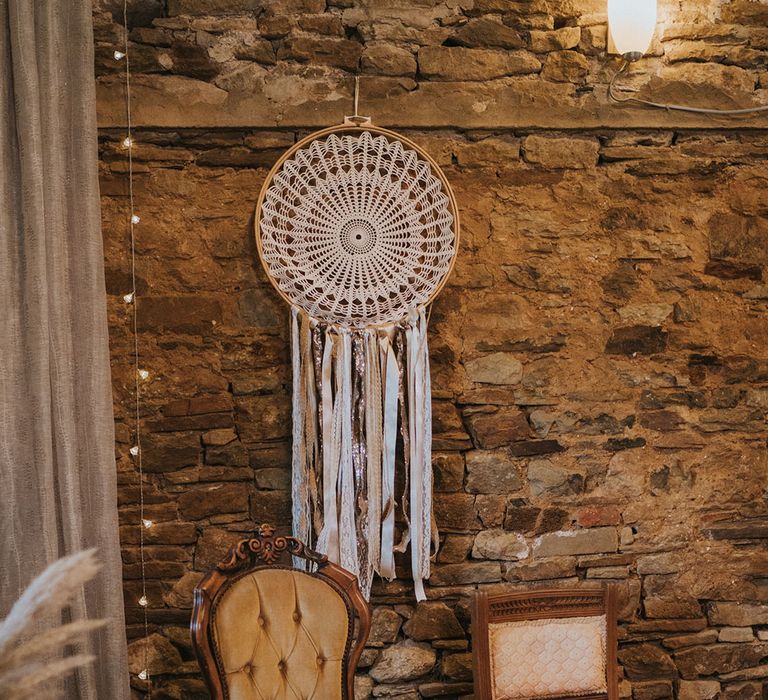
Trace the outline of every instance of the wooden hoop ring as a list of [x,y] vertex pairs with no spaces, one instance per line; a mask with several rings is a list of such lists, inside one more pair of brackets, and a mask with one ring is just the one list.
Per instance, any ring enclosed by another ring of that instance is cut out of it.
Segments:
[[352,124],[343,124],[330,127],[311,133],[296,143],[282,155],[270,170],[261,188],[255,209],[254,222],[254,233],[260,262],[272,286],[290,307],[295,304],[280,287],[271,274],[264,258],[260,225],[260,214],[267,191],[274,178],[285,162],[299,150],[316,140],[335,133],[359,133],[366,131],[385,136],[390,139],[399,141],[413,150],[430,165],[433,172],[441,182],[445,193],[449,200],[449,206],[454,222],[454,248],[449,267],[443,278],[431,293],[424,306],[431,304],[445,285],[453,270],[458,253],[460,237],[460,221],[457,203],[451,186],[439,165],[428,153],[408,138],[388,129],[367,123],[358,125]]

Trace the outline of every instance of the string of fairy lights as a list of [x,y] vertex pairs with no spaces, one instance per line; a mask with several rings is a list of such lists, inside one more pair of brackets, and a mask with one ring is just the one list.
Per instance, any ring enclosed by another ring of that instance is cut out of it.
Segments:
[[[139,521],[137,525],[139,532],[140,596],[137,602],[142,612],[144,637],[149,637],[148,612],[149,601],[147,595],[145,549],[145,531],[153,526],[152,520],[145,517],[144,480],[143,460],[141,440],[141,401],[142,397],[141,384],[149,378],[149,372],[140,366],[138,330],[138,316],[139,306],[136,290],[136,227],[141,220],[134,207],[133,157],[134,142],[132,128],[131,95],[131,77],[129,47],[128,1],[123,1],[124,50],[115,50],[113,56],[115,60],[124,62],[126,132],[120,146],[127,152],[128,166],[128,177],[129,209],[128,223],[130,247],[130,270],[131,290],[123,296],[124,303],[132,308],[131,321],[134,388],[134,403],[133,412],[135,440],[129,451],[137,466],[139,482]],[[148,665],[148,646],[144,644],[142,666],[136,677],[146,683],[147,698],[151,698],[152,691],[151,680]]]

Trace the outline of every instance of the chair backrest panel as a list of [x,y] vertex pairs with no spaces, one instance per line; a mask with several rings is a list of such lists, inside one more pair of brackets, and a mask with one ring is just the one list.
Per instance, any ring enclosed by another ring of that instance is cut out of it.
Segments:
[[562,696],[607,693],[605,661],[606,653],[606,617],[596,616],[499,622],[489,625],[489,641],[491,673],[494,700],[512,700],[524,698]]
[[341,596],[329,583],[300,571],[269,567],[248,573],[229,585],[216,604],[212,615],[214,640],[231,700],[258,700],[269,697],[275,700],[342,700],[343,662],[351,631],[352,616]]
[[472,617],[472,636],[476,700],[519,700],[577,698],[601,698],[605,700],[617,700],[616,623],[615,589],[610,586],[603,589],[540,590],[493,594],[478,590],[473,598]]
[[[213,700],[353,700],[355,670],[370,631],[370,609],[360,590],[355,576],[291,536],[276,536],[274,526],[263,524],[252,537],[238,541],[216,567],[205,575],[195,589],[195,603],[191,623],[193,647]],[[308,570],[289,565],[292,557],[294,562],[308,561]]]

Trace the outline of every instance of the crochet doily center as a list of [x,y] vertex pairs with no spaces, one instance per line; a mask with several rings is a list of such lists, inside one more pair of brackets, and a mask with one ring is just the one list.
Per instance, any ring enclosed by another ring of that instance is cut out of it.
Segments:
[[344,250],[351,255],[359,255],[371,252],[375,247],[377,238],[374,226],[369,222],[362,219],[355,218],[345,223],[341,229],[341,244]]

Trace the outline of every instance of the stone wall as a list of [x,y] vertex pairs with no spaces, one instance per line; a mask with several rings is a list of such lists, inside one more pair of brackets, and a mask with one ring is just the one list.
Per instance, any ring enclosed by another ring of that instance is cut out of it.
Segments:
[[[478,584],[491,590],[617,583],[621,599],[620,648],[622,697],[750,700],[762,697],[768,671],[768,511],[766,507],[768,378],[768,287],[763,279],[768,261],[768,136],[765,117],[729,120],[610,105],[605,88],[617,62],[606,55],[605,3],[601,0],[417,0],[133,0],[129,8],[134,76],[137,261],[142,365],[150,371],[143,410],[147,516],[155,523],[146,533],[151,657],[156,700],[207,697],[190,650],[187,628],[195,582],[235,538],[264,520],[289,525],[289,374],[286,310],[259,268],[252,231],[253,208],[266,172],[284,150],[314,127],[336,123],[349,111],[353,74],[363,76],[361,111],[401,131],[434,154],[455,188],[464,227],[455,274],[433,308],[430,337],[434,386],[435,510],[443,541],[428,590],[430,602],[415,607],[404,559],[399,580],[374,585],[374,629],[360,667],[359,698],[467,698],[471,693],[468,596]],[[130,314],[121,296],[129,290],[126,157],[120,69],[111,56],[121,39],[121,3],[100,0],[95,8],[105,251],[110,314],[126,601],[134,675],[139,669],[143,631],[138,605],[138,484],[132,456]],[[696,0],[661,4],[661,30],[650,56],[634,67],[626,83],[667,100],[736,107],[765,101],[768,4]]]

